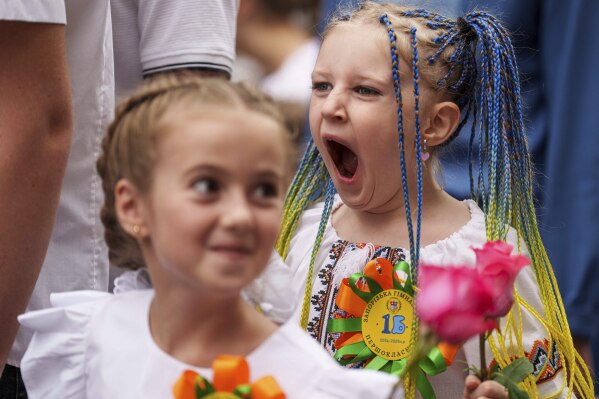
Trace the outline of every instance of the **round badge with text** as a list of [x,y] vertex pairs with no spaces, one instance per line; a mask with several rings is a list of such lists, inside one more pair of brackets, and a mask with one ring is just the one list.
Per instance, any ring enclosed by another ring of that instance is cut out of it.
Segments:
[[362,316],[362,334],[367,347],[377,355],[388,360],[399,360],[408,356],[414,313],[413,297],[400,290],[385,290],[374,296],[367,305]]

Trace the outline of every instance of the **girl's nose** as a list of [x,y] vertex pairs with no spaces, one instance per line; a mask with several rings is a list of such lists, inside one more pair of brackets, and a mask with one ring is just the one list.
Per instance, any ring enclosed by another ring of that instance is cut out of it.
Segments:
[[245,195],[245,193],[231,193],[231,197],[229,201],[227,201],[223,210],[223,215],[221,219],[222,223],[225,228],[233,230],[240,233],[249,231],[254,224],[254,213],[251,205]]
[[328,95],[325,99],[321,109],[321,113],[323,118],[329,120],[339,121],[343,121],[347,120],[347,112],[345,106],[346,99],[344,98],[344,94],[333,90]]

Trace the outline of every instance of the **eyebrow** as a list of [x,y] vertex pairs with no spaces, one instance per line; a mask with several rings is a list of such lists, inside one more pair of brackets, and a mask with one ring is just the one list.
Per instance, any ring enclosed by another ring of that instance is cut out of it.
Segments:
[[[207,164],[203,164],[201,165],[197,165],[187,170],[184,175],[187,177],[194,174],[199,173],[206,173],[213,174],[219,176],[229,176],[229,173],[224,170],[223,168]],[[264,179],[262,178],[271,179],[280,179],[284,177],[284,173],[278,173],[268,169],[266,170],[259,171],[252,176],[253,178]]]
[[184,176],[188,177],[189,176],[200,172],[213,174],[218,175],[226,175],[226,174],[222,168],[215,166],[207,164],[199,164],[201,165],[197,165],[193,166],[185,171]]
[[384,85],[389,83],[389,80],[387,79],[382,79],[378,77],[363,75],[364,74],[359,74],[355,77],[357,77],[357,79],[366,80],[372,81],[379,84]]
[[[389,83],[391,79],[382,78],[371,75],[369,75],[358,73],[360,74],[356,74],[354,78],[358,80],[365,80],[374,82],[378,84],[384,85]],[[314,69],[311,75],[311,79],[314,80],[316,75],[320,75],[325,79],[330,79],[330,73],[320,70]]]

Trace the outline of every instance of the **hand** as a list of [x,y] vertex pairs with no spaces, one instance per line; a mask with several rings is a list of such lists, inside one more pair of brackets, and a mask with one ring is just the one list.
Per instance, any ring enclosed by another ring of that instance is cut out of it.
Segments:
[[489,380],[482,382],[474,375],[470,375],[465,379],[464,399],[508,399],[508,390],[502,385],[495,381]]

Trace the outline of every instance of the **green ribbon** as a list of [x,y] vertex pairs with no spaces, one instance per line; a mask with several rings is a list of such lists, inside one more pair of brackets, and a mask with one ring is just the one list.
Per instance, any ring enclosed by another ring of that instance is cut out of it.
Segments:
[[[411,296],[414,296],[414,290],[411,276],[410,267],[408,263],[404,261],[400,261],[399,263],[394,266],[393,270],[394,274],[393,277],[394,289],[398,290],[403,291]],[[397,272],[402,270],[406,275],[406,279],[402,287],[402,285],[397,278]]]
[[[397,376],[402,375],[407,365],[407,359],[395,360],[388,360],[374,354],[363,341],[343,346],[333,355],[340,364],[345,365],[372,359],[364,368],[371,370],[383,371]],[[424,399],[436,399],[435,393],[427,377],[436,375],[446,370],[447,365],[443,356],[439,349],[435,346],[427,356],[418,362],[417,367],[410,371],[418,390]],[[367,303],[375,296],[383,291],[380,285],[373,279],[366,276],[362,273],[353,273],[349,278],[349,286],[357,296]],[[404,292],[413,297],[414,289],[410,275],[410,268],[407,262],[402,261],[393,266],[393,289]],[[331,333],[362,332],[362,318],[356,318],[328,319],[327,332]],[[364,281],[370,292],[359,290],[358,281]],[[403,285],[398,279],[397,272],[405,272],[406,278]]]
[[341,318],[337,319],[331,318],[327,325],[327,332],[357,332],[362,331],[362,318],[349,318],[345,319]]
[[425,358],[422,359],[418,364],[419,368],[420,368],[427,374],[432,376],[440,373],[446,370],[447,365],[444,357],[438,347],[434,347]]
[[424,371],[420,368],[416,368],[412,375],[415,380],[416,388],[424,399],[436,399],[436,396],[431,384],[428,380]]
[[245,384],[243,385],[237,386],[233,392],[233,393],[241,398],[251,398],[251,388],[249,384]]
[[[196,390],[196,399],[200,399],[205,397],[216,392],[216,391],[212,384],[206,379],[200,376],[196,379],[195,392]],[[203,388],[200,386],[200,382],[204,382],[203,383],[205,387]],[[201,381],[197,381],[200,380],[201,378]]]
[[[441,373],[445,371],[447,367],[446,362],[438,347],[434,347],[426,357],[420,360],[410,373],[416,384],[416,388],[424,399],[436,399],[436,396],[427,376],[433,376]],[[393,362],[392,370],[391,374],[397,375],[401,375],[404,371],[407,365],[407,360],[406,358]]]
[[[196,395],[196,399],[208,398],[212,395],[218,395],[218,393],[212,384],[206,379],[200,376],[197,378],[201,381],[196,381],[195,389]],[[251,399],[251,388],[249,384],[244,384],[236,387],[232,392],[226,394],[234,395],[240,399]],[[202,381],[205,387],[203,388],[199,385]]]

